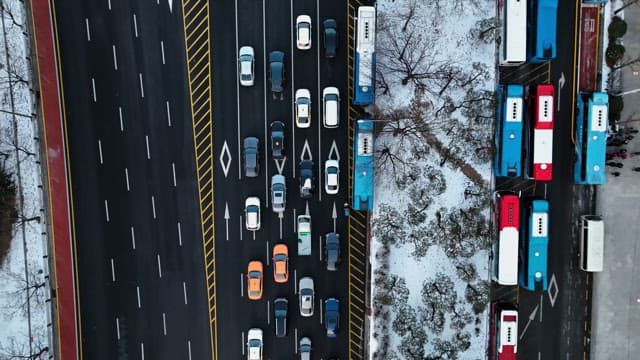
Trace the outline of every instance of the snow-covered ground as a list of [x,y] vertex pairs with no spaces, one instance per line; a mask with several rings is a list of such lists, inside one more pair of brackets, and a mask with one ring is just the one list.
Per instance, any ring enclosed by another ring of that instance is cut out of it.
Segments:
[[490,146],[492,139],[494,111],[496,2],[484,0],[459,0],[426,2],[414,0],[379,0],[377,4],[378,16],[376,48],[378,89],[375,106],[371,110],[374,119],[388,121],[377,123],[375,205],[372,221],[372,329],[370,337],[370,359],[486,359],[489,288],[489,250],[491,239],[489,220],[491,169]]
[[0,359],[26,358],[33,359],[45,359],[49,357],[50,336],[47,324],[51,323],[49,310],[48,265],[44,257],[47,253],[45,233],[43,205],[41,182],[40,152],[37,143],[39,119],[34,115],[34,103],[30,67],[27,57],[33,58],[29,53],[29,40],[25,35],[29,28],[24,10],[25,3],[18,0],[2,0],[2,13],[0,53],[0,145],[1,165],[12,175],[18,188],[17,201],[18,219],[14,227],[12,243],[7,257],[0,268],[0,351]]

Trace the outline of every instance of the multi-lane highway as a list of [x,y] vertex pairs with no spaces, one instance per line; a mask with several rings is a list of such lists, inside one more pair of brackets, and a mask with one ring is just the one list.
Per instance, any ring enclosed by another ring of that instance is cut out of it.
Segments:
[[[264,330],[265,355],[294,357],[300,337],[311,337],[314,358],[347,357],[347,266],[344,260],[336,272],[328,272],[323,258],[324,234],[334,230],[342,235],[342,257],[346,254],[346,223],[342,207],[347,198],[347,72],[346,13],[339,1],[315,1],[258,2],[247,0],[212,3],[212,38],[213,90],[214,96],[213,107],[215,169],[216,251],[217,286],[218,356],[222,359],[240,358],[244,353],[247,331],[254,326]],[[328,86],[337,86],[342,94],[341,123],[337,130],[322,127],[322,89]],[[237,76],[237,54],[241,46],[253,46],[256,56],[256,81],[253,87],[240,87]],[[282,97],[272,97],[268,75],[268,54],[275,50],[284,51],[286,80]],[[246,271],[249,260],[260,260],[265,266],[264,296],[258,302],[247,299]],[[242,144],[244,137],[258,137],[260,144],[260,172],[258,178],[247,178],[242,167]],[[309,318],[300,317],[297,295],[297,280],[304,276],[311,276],[315,281],[316,298],[314,315]],[[295,89],[308,88],[311,93],[311,127],[307,129],[296,128],[293,118],[293,97]],[[342,305],[342,316],[337,339],[328,339],[322,321],[323,299],[336,297]],[[275,284],[271,260],[273,245],[279,243],[287,244],[290,257],[290,278],[286,284]],[[312,219],[312,252],[310,256],[297,256],[296,216],[308,212]],[[281,218],[272,211],[269,186],[274,173],[286,176],[287,194],[286,210]],[[322,21],[328,18],[336,19],[338,27],[338,49],[336,58],[326,59],[322,50]],[[314,161],[315,190],[312,199],[302,200],[299,194],[299,163],[303,158]],[[258,196],[262,204],[262,228],[254,232],[245,230],[243,214],[245,199],[250,196]],[[288,330],[286,338],[275,338],[273,299],[283,296],[289,300]],[[310,50],[297,50],[294,24],[297,15],[308,14],[312,20],[312,46]],[[324,162],[328,159],[338,159],[342,170],[338,195],[327,195],[324,190]],[[271,160],[270,124],[273,120],[285,123],[285,160]]]
[[76,270],[79,293],[77,299],[80,311],[81,353],[84,359],[144,358],[152,359],[211,358],[212,349],[203,265],[203,250],[196,187],[193,150],[193,136],[185,67],[183,30],[181,9],[166,2],[140,1],[130,3],[99,1],[62,1],[56,1],[55,12],[60,52],[72,193]]

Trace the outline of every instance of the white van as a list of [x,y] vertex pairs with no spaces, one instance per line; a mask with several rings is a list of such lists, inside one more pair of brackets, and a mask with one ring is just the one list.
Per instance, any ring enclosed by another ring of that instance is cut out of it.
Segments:
[[598,272],[603,271],[604,223],[601,217],[596,215],[583,215],[580,219],[580,268],[585,271],[592,272]]
[[339,92],[338,88],[334,87],[326,87],[323,91],[323,123],[326,128],[336,128],[339,126],[340,103]]

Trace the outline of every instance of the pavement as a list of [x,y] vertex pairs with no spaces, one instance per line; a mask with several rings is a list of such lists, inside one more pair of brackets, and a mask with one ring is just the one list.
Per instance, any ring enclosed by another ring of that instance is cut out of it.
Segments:
[[[608,169],[607,183],[596,190],[596,212],[604,217],[606,234],[603,272],[594,274],[593,281],[591,359],[636,359],[640,350],[640,284],[640,244],[637,237],[640,231],[640,172],[632,172],[632,168],[640,166],[640,156],[615,161],[624,163],[623,169]],[[640,39],[637,35],[640,31],[640,6],[633,5],[624,9],[624,17],[628,25],[627,35],[623,39],[627,55],[631,58],[637,58],[640,54]],[[628,126],[640,128],[640,121],[624,122],[633,119],[640,119],[640,92],[624,95],[625,106],[619,127]],[[635,69],[631,66],[621,69],[623,82],[622,93],[640,88],[640,66],[636,65]],[[630,153],[640,151],[640,135],[636,137],[623,147]],[[609,174],[614,171],[618,171],[622,174],[617,178]]]

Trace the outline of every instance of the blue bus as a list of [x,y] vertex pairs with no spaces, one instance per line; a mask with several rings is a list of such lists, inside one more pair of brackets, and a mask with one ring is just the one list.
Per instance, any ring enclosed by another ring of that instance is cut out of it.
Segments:
[[604,184],[606,179],[605,169],[606,153],[606,141],[608,126],[608,97],[607,93],[601,92],[595,92],[590,95],[579,93],[577,97],[577,110],[575,120],[575,149],[574,180],[575,184],[588,184],[597,185]]
[[527,207],[524,212],[525,217],[522,222],[527,224],[524,228],[524,235],[521,240],[519,279],[519,285],[524,288],[533,291],[539,290],[546,291],[547,287],[547,267],[548,247],[549,237],[548,232],[549,228],[548,224],[549,220],[549,204],[547,200],[539,199],[528,202]]
[[370,6],[360,6],[358,9],[356,31],[356,40],[354,62],[354,90],[353,105],[369,105],[374,103],[375,77],[375,47],[376,11],[374,7]]
[[498,104],[496,125],[495,142],[496,149],[494,163],[494,172],[496,176],[503,177],[518,177],[521,175],[522,163],[521,165],[522,151],[523,117],[524,89],[523,85],[506,85],[497,89]]
[[370,120],[358,120],[355,125],[354,134],[354,142],[353,146],[354,150],[353,179],[353,193],[352,208],[355,210],[362,210],[367,211],[373,208],[374,163],[374,122]]
[[558,15],[558,0],[529,0],[528,23],[528,61],[532,63],[543,63],[551,60],[556,57],[557,19]]

